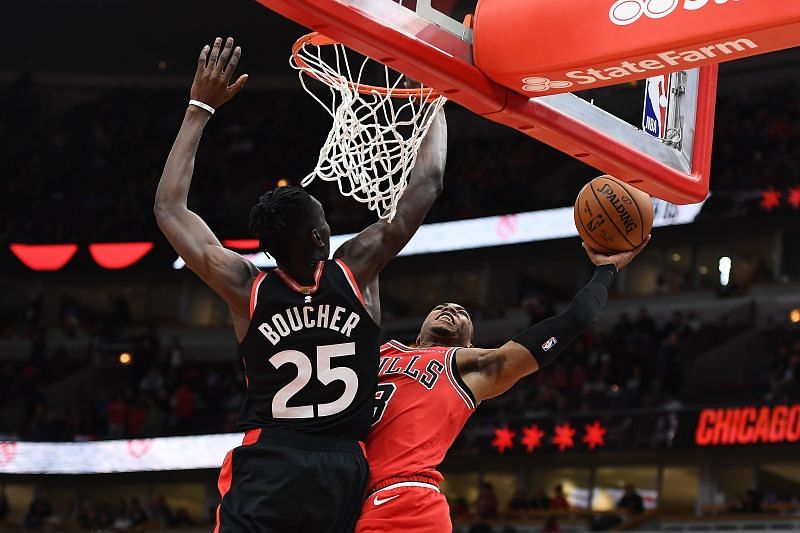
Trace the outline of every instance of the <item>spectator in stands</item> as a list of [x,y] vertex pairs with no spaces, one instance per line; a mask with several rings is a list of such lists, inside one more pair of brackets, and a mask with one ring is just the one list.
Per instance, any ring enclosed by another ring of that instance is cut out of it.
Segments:
[[172,526],[174,522],[174,516],[172,511],[165,499],[163,495],[158,495],[153,497],[150,506],[149,512],[151,520],[152,520],[158,523],[163,527]]
[[469,533],[492,533],[492,527],[486,523],[481,521],[473,524],[469,530]]
[[127,405],[121,392],[120,392],[115,395],[113,400],[108,405],[106,409],[106,413],[108,424],[108,436],[111,438],[120,438],[124,436],[126,431],[127,413]]
[[659,348],[657,355],[657,374],[661,376],[664,392],[675,394],[680,390],[682,376],[682,372],[679,349],[678,349],[680,330],[676,329],[678,324],[670,324],[666,330],[666,337]]
[[648,338],[652,338],[655,336],[656,328],[655,322],[649,314],[646,308],[642,307],[640,309],[638,317],[635,324],[636,330]]
[[147,515],[142,506],[138,498],[134,497],[130,500],[129,512],[129,516],[134,527],[138,526],[146,522],[147,522]]
[[147,373],[142,379],[139,386],[141,391],[146,394],[155,394],[164,387],[164,377],[157,365],[153,365]]
[[142,427],[148,412],[145,410],[145,402],[139,393],[131,401],[128,407],[126,415],[126,436],[133,437],[137,437],[142,435]]
[[627,312],[622,312],[620,315],[616,324],[612,329],[610,333],[610,339],[617,344],[621,344],[634,328],[634,326]]
[[174,336],[171,342],[167,352],[169,364],[170,368],[177,370],[182,366],[184,357],[183,352],[183,348],[181,343],[177,336]]
[[176,512],[173,524],[176,527],[183,527],[192,526],[196,523],[189,517],[187,510],[183,507],[179,507]]
[[554,487],[553,496],[550,500],[550,510],[564,511],[569,510],[570,506],[563,489],[563,485],[559,484]]
[[103,530],[107,529],[111,527],[113,522],[111,514],[107,506],[105,505],[101,505],[96,508],[95,523],[95,528]]
[[550,508],[550,500],[547,496],[545,491],[543,487],[536,490],[530,500],[529,505],[530,509],[535,510],[546,510]]
[[517,489],[512,497],[509,501],[508,508],[509,514],[513,516],[522,516],[526,514],[529,509],[529,504],[524,488],[517,488]]
[[191,421],[195,411],[195,396],[190,386],[186,383],[182,383],[175,392],[173,400],[173,409],[175,430],[179,434],[185,434],[189,429]]
[[488,482],[482,482],[479,487],[479,492],[475,504],[475,515],[480,520],[495,519],[498,514],[498,501],[492,484]]
[[25,516],[24,524],[25,529],[32,530],[42,529],[50,520],[53,515],[53,509],[47,498],[47,493],[45,489],[40,488],[35,491],[34,497]]
[[124,499],[119,501],[119,505],[116,509],[115,516],[112,523],[113,529],[127,529],[133,526],[133,521],[130,516],[127,502]]
[[450,510],[451,518],[453,522],[459,522],[467,520],[472,517],[471,515],[468,503],[466,499],[462,497],[458,497],[450,506]]
[[669,320],[660,331],[660,338],[667,338],[673,334],[678,338],[684,333],[685,325],[682,311],[678,310],[674,310]]
[[[140,428],[140,436],[149,438],[156,437],[163,435],[167,420],[167,415],[157,399],[150,396],[145,396],[144,400],[145,404],[145,415]],[[162,395],[166,393],[161,389],[157,394]]]
[[774,386],[774,392],[776,396],[783,397],[796,394],[800,388],[800,354],[796,353],[792,353],[787,350],[783,350],[785,357],[784,362],[780,371],[778,379]]
[[90,530],[96,527],[96,519],[95,506],[88,500],[80,500],[79,507],[76,517],[76,521],[81,528],[85,530]]
[[617,508],[630,514],[640,514],[644,512],[644,503],[642,498],[631,483],[627,483],[624,488],[624,494],[617,503]]
[[736,514],[743,513],[747,512],[746,509],[744,497],[741,495],[736,495],[733,501],[728,508],[728,512]]
[[0,487],[0,526],[7,524],[7,519],[10,512],[10,508],[7,496],[5,490],[5,484]]
[[761,494],[757,491],[753,489],[748,489],[744,496],[744,503],[745,511],[749,513],[759,513],[762,511]]
[[558,524],[557,518],[554,516],[550,516],[546,518],[541,530],[542,533],[559,533],[561,530]]

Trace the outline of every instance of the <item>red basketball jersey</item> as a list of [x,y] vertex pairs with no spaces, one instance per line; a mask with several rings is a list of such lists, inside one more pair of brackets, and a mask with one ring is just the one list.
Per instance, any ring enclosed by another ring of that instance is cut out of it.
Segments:
[[391,478],[420,475],[426,476],[440,482],[443,477],[436,469],[475,409],[474,396],[461,378],[457,368],[455,355],[458,349],[445,347],[411,348],[394,341],[382,345],[380,353],[379,384],[376,397],[373,425],[367,441],[367,456],[371,468],[370,487]]

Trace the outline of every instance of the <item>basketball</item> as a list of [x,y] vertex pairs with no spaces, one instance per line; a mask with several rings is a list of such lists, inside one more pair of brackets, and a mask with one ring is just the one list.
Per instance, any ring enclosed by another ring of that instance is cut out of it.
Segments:
[[650,232],[653,222],[654,214],[650,195],[608,174],[594,178],[579,191],[574,208],[574,218],[579,235],[590,248],[602,253],[617,253],[631,250],[641,244]]

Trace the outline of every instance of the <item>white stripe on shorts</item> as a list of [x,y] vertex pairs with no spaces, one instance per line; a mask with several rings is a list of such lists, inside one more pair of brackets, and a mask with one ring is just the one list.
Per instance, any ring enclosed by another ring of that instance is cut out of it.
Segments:
[[370,494],[371,495],[376,494],[379,492],[405,487],[414,487],[431,489],[440,492],[439,488],[435,485],[427,483],[421,482],[398,482],[382,488]]

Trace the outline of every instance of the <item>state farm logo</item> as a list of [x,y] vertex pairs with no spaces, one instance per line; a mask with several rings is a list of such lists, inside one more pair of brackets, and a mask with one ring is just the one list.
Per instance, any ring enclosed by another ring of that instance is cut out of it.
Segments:
[[601,82],[621,84],[628,77],[642,78],[649,74],[652,75],[658,71],[694,68],[706,62],[712,61],[716,62],[727,61],[755,53],[760,47],[758,43],[746,37],[732,37],[729,41],[712,43],[695,49],[678,49],[668,50],[633,60],[625,60],[615,64],[608,63],[602,66],[568,71],[551,75],[566,78],[573,81],[551,79],[538,76],[523,77],[521,85],[523,92],[534,93],[541,93],[573,86],[590,86]]
[[522,80],[523,84],[522,91],[533,92],[544,92],[553,89],[559,89],[571,87],[573,83],[569,81],[557,80],[552,80],[542,77],[527,77]]
[[17,449],[17,442],[0,442],[0,466],[4,465],[9,464],[14,461],[16,455]]
[[[611,7],[609,11],[609,18],[614,24],[622,26],[632,24],[644,16],[648,18],[655,19],[666,17],[675,11],[681,2],[681,0],[617,0]],[[712,0],[683,0],[683,9],[689,11],[694,11],[704,7]],[[714,0],[714,4],[724,4],[730,0]]]
[[128,453],[133,457],[138,458],[148,453],[152,445],[152,439],[134,439],[127,442]]

